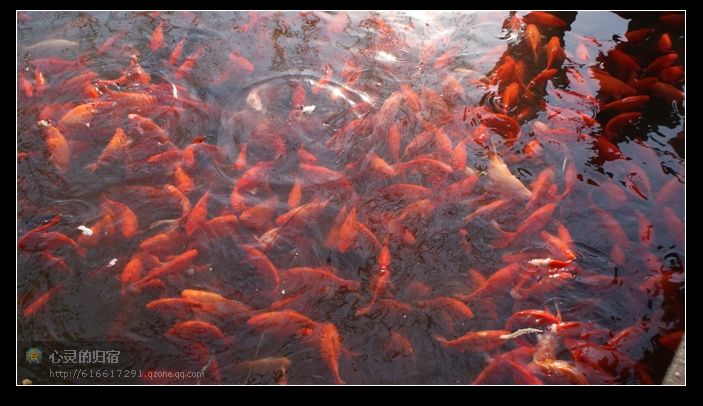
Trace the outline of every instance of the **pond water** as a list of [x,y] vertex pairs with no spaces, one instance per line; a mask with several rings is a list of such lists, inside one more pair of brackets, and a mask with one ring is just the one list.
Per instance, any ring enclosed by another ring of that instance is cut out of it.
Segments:
[[[179,12],[18,12],[17,17],[17,233],[18,379],[35,383],[228,384],[660,384],[684,330],[684,185],[685,181],[684,14],[664,12]],[[41,351],[42,362],[28,362],[29,348]]]

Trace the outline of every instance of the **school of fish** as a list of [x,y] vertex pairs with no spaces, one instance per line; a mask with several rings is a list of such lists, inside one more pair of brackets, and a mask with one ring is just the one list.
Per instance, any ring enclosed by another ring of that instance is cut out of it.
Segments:
[[[668,175],[655,150],[644,147],[642,122],[652,105],[682,113],[684,104],[683,14],[661,12],[648,25],[628,31],[608,50],[592,36],[568,32],[575,13],[531,12],[475,12],[472,23],[500,25],[503,38],[497,47],[475,55],[457,35],[411,36],[423,22],[389,18],[382,12],[241,12],[233,30],[259,46],[220,43],[205,35],[180,35],[175,27],[200,18],[196,13],[140,13],[150,30],[139,43],[125,30],[118,30],[89,48],[69,40],[45,39],[23,50],[18,61],[18,318],[19,328],[39,337],[63,333],[45,325],[67,308],[91,314],[92,325],[91,339],[161,343],[145,350],[154,357],[169,357],[168,369],[198,369],[206,372],[204,383],[334,384],[397,383],[495,384],[653,384],[662,381],[655,359],[671,357],[683,334],[684,176]],[[295,26],[328,43],[346,43],[351,26],[363,33],[351,52],[320,51],[320,62],[293,74],[279,75],[261,62],[270,51],[274,63],[289,49],[281,43]],[[227,90],[231,100],[197,92],[203,86]],[[20,11],[17,23],[30,23],[39,15]],[[584,166],[603,168],[598,178],[586,176]],[[684,144],[682,132],[662,145]],[[617,319],[604,316],[611,307],[618,309]]]

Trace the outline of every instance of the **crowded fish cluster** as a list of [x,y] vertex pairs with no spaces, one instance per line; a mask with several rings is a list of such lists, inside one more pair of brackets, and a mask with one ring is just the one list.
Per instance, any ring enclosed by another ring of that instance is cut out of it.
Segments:
[[[123,13],[110,36],[92,37],[93,46],[65,39],[43,38],[20,48],[18,79],[18,320],[21,340],[127,342],[145,361],[144,371],[204,370],[202,380],[137,380],[132,383],[317,384],[590,384],[659,383],[683,333],[683,150],[684,64],[682,13],[639,13],[621,37],[600,39],[571,29],[583,14],[534,11],[463,13],[238,13],[215,19],[228,36],[212,36],[201,26],[210,17],[201,13]],[[67,31],[106,22],[86,13],[75,13]],[[18,27],[38,21],[52,13],[18,13]],[[438,19],[455,22],[459,32],[444,30]],[[490,30],[491,42],[475,33]],[[140,23],[140,35],[125,27]]]

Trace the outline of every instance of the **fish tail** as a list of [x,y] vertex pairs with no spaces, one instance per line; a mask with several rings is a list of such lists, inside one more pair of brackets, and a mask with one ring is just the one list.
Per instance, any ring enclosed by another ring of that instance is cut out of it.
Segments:
[[448,340],[444,337],[440,335],[435,335],[434,338],[436,340],[441,344],[446,347],[449,346],[449,340]]
[[496,230],[500,233],[500,237],[497,238],[491,241],[492,246],[499,249],[507,247],[512,241],[514,238],[515,234],[513,233],[503,231],[495,221],[491,221]]

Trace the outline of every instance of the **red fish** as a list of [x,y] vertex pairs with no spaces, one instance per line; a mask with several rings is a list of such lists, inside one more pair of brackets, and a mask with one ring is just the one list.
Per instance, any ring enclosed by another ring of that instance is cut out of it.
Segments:
[[58,286],[48,290],[24,308],[22,315],[25,319],[29,318],[33,316],[46,307],[50,300],[56,295],[60,288]]
[[547,60],[547,64],[546,68],[552,68],[559,67],[564,60],[565,56],[564,50],[558,37],[552,36],[546,46]]
[[609,120],[605,127],[604,136],[610,139],[619,134],[626,126],[630,125],[640,117],[643,114],[639,112],[626,112],[618,115]]
[[132,142],[131,138],[127,136],[121,128],[117,128],[113,136],[98,158],[95,163],[87,165],[86,168],[92,172],[94,172],[100,167],[107,165],[111,162],[122,158],[129,146]]
[[338,276],[333,272],[335,268],[327,267],[322,267],[314,268],[303,267],[299,268],[290,268],[281,274],[282,285],[287,291],[294,292],[303,289],[309,289],[317,284],[322,283],[326,285],[335,285],[340,287],[344,287],[353,291],[357,291],[360,286],[359,282],[342,278]]
[[45,138],[47,147],[50,153],[50,158],[54,165],[61,173],[65,173],[69,168],[71,160],[71,150],[67,141],[60,130],[54,126],[48,126],[45,130]]
[[164,37],[163,27],[163,23],[161,20],[158,25],[154,30],[151,37],[150,46],[150,50],[154,51],[158,49],[163,45]]
[[181,58],[182,56],[185,43],[186,39],[182,38],[177,44],[174,48],[171,54],[168,61],[170,66],[176,66],[176,65]]
[[288,335],[305,334],[307,330],[314,329],[317,323],[309,318],[293,310],[283,310],[258,314],[251,317],[247,322],[248,325],[262,331],[267,331],[279,337],[284,337]]
[[679,55],[675,52],[671,52],[657,58],[646,67],[644,71],[645,75],[653,73],[657,73],[663,69],[673,65],[677,60]]
[[552,203],[549,203],[538,209],[533,213],[517,228],[515,232],[502,232],[502,236],[492,242],[492,245],[497,248],[506,248],[514,239],[523,237],[528,234],[541,230],[552,217],[553,212],[556,208],[556,204]]
[[558,73],[557,69],[551,68],[553,69],[546,69],[542,71],[533,78],[527,86],[528,90],[539,84],[547,81],[554,77]]
[[650,99],[650,97],[645,95],[638,95],[636,96],[630,96],[608,103],[601,107],[601,110],[605,111],[610,110],[623,111],[627,111],[636,109],[642,106],[647,103]]
[[600,85],[600,93],[616,96],[627,96],[634,95],[638,92],[634,88],[604,72],[594,68],[590,69],[592,77],[598,81]]
[[193,249],[182,253],[174,257],[160,266],[150,271],[146,276],[132,284],[131,288],[140,289],[148,282],[161,277],[179,273],[186,270],[193,265],[193,263],[198,254],[197,250]]
[[520,95],[520,85],[516,82],[511,82],[504,90],[501,96],[501,100],[503,105],[504,111],[508,111],[517,105]]
[[197,320],[189,320],[178,323],[168,330],[164,335],[169,338],[178,340],[193,341],[205,344],[211,344],[213,343],[227,346],[228,342],[227,338],[219,328],[213,324]]
[[254,66],[248,59],[236,52],[231,52],[228,56],[230,61],[239,69],[243,70],[250,73],[256,70]]
[[317,326],[317,333],[319,336],[319,342],[321,355],[324,361],[329,367],[336,384],[340,385],[345,383],[341,377],[339,371],[339,358],[343,350],[341,338],[335,325],[331,323],[324,323]]
[[532,50],[534,62],[537,63],[538,59],[537,49],[539,45],[541,38],[541,34],[539,30],[536,25],[532,24],[528,24],[524,33],[526,42],[530,49]]
[[527,22],[529,24],[537,24],[545,27],[554,28],[562,28],[567,26],[566,22],[560,18],[550,13],[542,11],[533,11],[523,17],[523,21]]
[[275,195],[243,211],[239,217],[240,221],[250,227],[259,230],[265,228],[272,220],[273,216],[278,208],[279,202],[278,196]]
[[671,51],[672,45],[672,41],[668,33],[664,33],[658,40],[657,43],[657,47],[660,52],[665,53]]
[[274,265],[264,253],[253,247],[244,247],[244,251],[250,263],[257,271],[260,277],[265,281],[272,291],[278,291],[280,284],[280,277],[276,268]]
[[517,274],[520,269],[520,265],[516,263],[512,263],[494,272],[486,281],[470,294],[466,295],[458,295],[459,300],[470,301],[487,293],[499,291],[508,287],[517,278]]
[[[357,316],[368,314],[381,295],[387,291],[390,286],[390,271],[387,266],[381,265],[381,269],[379,274],[374,278],[375,280],[372,297],[370,302],[365,306],[357,310],[356,313]],[[386,259],[383,259],[383,263],[390,262]],[[382,249],[382,256],[384,256],[384,252]]]
[[626,32],[625,36],[627,39],[629,44],[635,45],[642,42],[654,32],[654,30],[650,28],[643,28]]
[[104,212],[110,215],[114,221],[114,225],[118,226],[120,232],[124,238],[130,238],[136,235],[139,230],[138,219],[134,212],[127,206],[119,202],[103,198],[102,205]]
[[678,28],[684,27],[685,21],[685,15],[677,13],[671,13],[660,16],[659,20],[670,26]]
[[435,69],[441,69],[445,67],[451,63],[457,56],[460,50],[460,47],[453,47],[448,50],[438,57],[433,65]]
[[665,83],[657,81],[651,88],[651,92],[652,96],[662,99],[670,103],[674,101],[678,102],[682,102],[684,98],[684,92],[675,87]]
[[19,88],[23,93],[25,96],[29,97],[33,97],[34,92],[32,83],[26,78],[26,74],[25,71],[20,71],[19,75]]
[[483,330],[485,331],[470,332],[456,339],[449,340],[441,336],[435,336],[435,339],[441,343],[444,347],[455,348],[461,351],[472,352],[481,352],[494,350],[500,347],[506,341],[500,338],[501,336],[509,334],[511,332],[504,330]]
[[206,192],[198,201],[194,207],[193,207],[188,216],[185,223],[185,230],[187,235],[192,236],[199,228],[203,226],[207,219],[207,208],[208,204],[209,192]]
[[684,79],[684,69],[683,65],[679,65],[675,66],[671,66],[662,70],[659,75],[659,79],[665,82],[672,84],[676,84],[680,82]]

